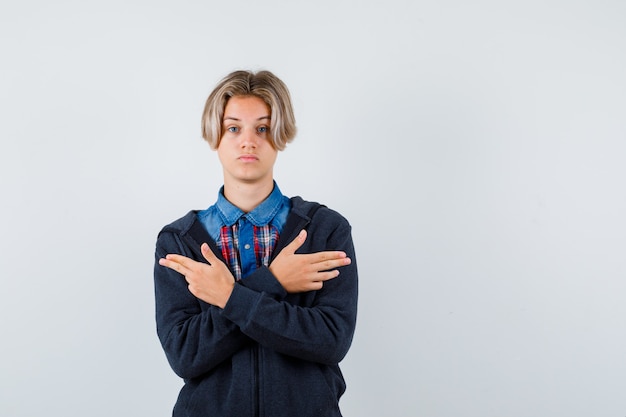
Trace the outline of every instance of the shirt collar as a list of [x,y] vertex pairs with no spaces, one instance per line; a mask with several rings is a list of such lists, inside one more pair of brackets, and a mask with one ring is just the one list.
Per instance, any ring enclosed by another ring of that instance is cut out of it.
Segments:
[[246,213],[228,201],[225,197],[223,191],[223,185],[220,189],[217,201],[215,205],[223,221],[226,226],[231,226],[239,220],[243,216],[256,226],[263,226],[269,224],[270,222],[279,211],[283,204],[284,197],[275,181],[274,187],[270,195],[251,211]]

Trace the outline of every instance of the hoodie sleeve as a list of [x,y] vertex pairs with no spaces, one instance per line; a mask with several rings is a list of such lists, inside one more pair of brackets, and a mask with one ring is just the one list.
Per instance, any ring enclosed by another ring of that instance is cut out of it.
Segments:
[[[340,268],[340,275],[336,278],[325,282],[323,288],[318,291],[287,296],[283,298],[274,292],[259,291],[251,286],[237,285],[224,309],[221,313],[238,326],[242,332],[264,346],[287,355],[310,361],[326,364],[336,364],[342,360],[350,347],[355,329],[356,321],[358,288],[357,267],[350,226],[344,218],[335,214],[333,221],[314,221],[309,228],[309,239],[307,247],[302,249],[307,252],[315,252],[323,250],[342,250],[352,259],[352,264]],[[328,218],[330,210],[325,210]],[[296,301],[293,297],[301,297]],[[269,274],[269,269],[263,273]]]
[[175,253],[194,258],[175,233],[162,232],[157,240],[154,271],[156,321],[158,336],[170,365],[176,374],[183,378],[194,378],[209,371],[231,356],[249,342],[249,338],[240,331],[237,325],[220,314],[221,309],[203,302],[199,300],[189,292],[187,283],[184,276],[175,271],[159,265],[158,260],[168,254]]

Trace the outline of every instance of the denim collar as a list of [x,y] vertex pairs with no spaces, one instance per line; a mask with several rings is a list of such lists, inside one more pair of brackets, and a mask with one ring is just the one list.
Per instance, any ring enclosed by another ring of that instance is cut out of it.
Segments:
[[228,201],[225,197],[223,191],[223,185],[220,189],[217,201],[215,205],[223,221],[226,226],[231,226],[235,223],[242,217],[244,217],[256,226],[263,226],[269,224],[274,217],[283,205],[284,197],[275,181],[274,187],[269,196],[251,211],[246,213]]

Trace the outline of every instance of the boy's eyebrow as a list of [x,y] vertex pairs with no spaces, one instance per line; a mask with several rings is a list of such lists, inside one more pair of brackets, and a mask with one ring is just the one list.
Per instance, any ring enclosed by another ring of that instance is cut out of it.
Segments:
[[[241,121],[241,119],[231,116],[224,116],[223,120],[228,120]],[[269,116],[263,116],[256,119],[257,120],[271,119],[271,117]]]

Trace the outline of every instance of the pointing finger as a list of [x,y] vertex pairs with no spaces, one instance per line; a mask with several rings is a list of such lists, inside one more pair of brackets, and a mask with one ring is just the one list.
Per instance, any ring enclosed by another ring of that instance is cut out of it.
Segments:
[[[166,267],[175,271],[183,275],[187,275],[190,271],[183,263],[174,258],[170,255],[166,255],[168,256],[159,260],[159,265]],[[181,256],[180,258],[185,258]]]

